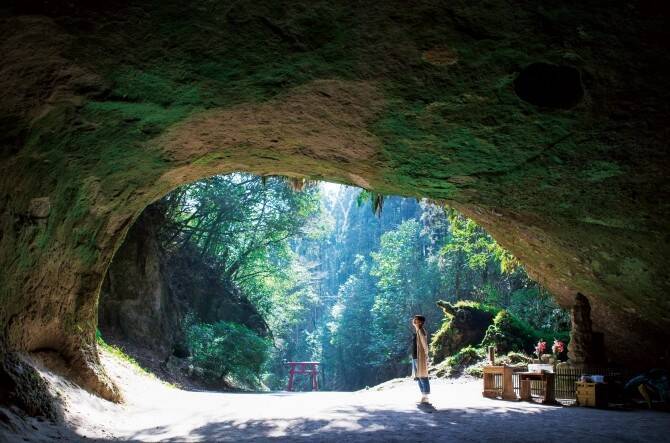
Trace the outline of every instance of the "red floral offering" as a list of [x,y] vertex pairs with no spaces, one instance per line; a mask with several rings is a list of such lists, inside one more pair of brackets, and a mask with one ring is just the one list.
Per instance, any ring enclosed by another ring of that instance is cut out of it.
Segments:
[[562,341],[558,340],[554,340],[554,342],[552,346],[552,349],[553,353],[557,355],[563,353],[565,349],[565,345]]

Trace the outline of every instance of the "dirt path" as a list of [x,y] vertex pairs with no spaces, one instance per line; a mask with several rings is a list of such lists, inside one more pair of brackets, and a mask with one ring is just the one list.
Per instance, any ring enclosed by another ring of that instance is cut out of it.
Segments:
[[123,383],[128,401],[122,406],[112,405],[73,387],[56,377],[52,379],[67,400],[67,416],[74,433],[37,423],[25,441],[41,441],[62,438],[70,440],[78,436],[91,440],[152,441],[176,442],[196,441],[361,442],[440,442],[452,441],[475,442],[555,442],[660,442],[670,440],[670,414],[641,411],[619,412],[577,408],[565,408],[489,400],[481,397],[479,382],[449,382],[438,380],[433,382],[433,408],[420,408],[414,403],[418,390],[411,380],[401,380],[388,383],[378,389],[351,393],[282,393],[240,394],[184,391],[167,386],[154,379],[138,374],[131,368],[107,356],[104,360],[114,377]]

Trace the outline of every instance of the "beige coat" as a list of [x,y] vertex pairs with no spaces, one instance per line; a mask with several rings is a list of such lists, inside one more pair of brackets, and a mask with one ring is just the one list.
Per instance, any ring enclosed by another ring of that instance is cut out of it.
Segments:
[[417,332],[417,367],[415,371],[413,365],[413,378],[424,378],[428,377],[428,351],[427,336],[421,333],[422,332]]

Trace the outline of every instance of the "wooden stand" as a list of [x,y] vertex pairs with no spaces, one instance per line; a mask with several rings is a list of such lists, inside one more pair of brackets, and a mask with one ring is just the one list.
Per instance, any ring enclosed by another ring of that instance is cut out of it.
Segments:
[[[482,394],[485,397],[492,398],[496,398],[500,397],[505,400],[518,400],[514,391],[512,377],[513,369],[505,365],[502,366],[485,366],[483,369],[483,380],[484,386]],[[496,379],[501,382],[496,383]]]
[[532,400],[531,389],[531,381],[529,380],[520,380],[520,399],[523,401],[530,401]]
[[608,385],[605,383],[579,382],[576,382],[576,392],[577,404],[580,406],[603,408],[607,408],[608,400],[607,391]]
[[540,373],[532,372],[520,372],[519,374],[521,395],[520,396],[522,400],[531,400],[531,381],[538,381],[542,383],[543,391],[542,399],[541,403],[546,404],[556,404],[554,393],[554,383],[555,377],[553,373],[545,372]]

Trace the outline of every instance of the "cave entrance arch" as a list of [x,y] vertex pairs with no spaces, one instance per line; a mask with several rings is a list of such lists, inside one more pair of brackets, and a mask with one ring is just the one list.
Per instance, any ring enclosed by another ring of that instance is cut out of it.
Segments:
[[[539,330],[550,328],[542,337],[558,336],[569,328],[564,316],[554,316],[552,304],[535,318],[524,317],[519,310],[520,290],[535,291],[539,300],[549,295],[528,281],[524,272],[497,273],[501,263],[489,256],[484,271],[466,266],[459,253],[443,250],[451,241],[447,231],[465,229],[466,220],[460,217],[453,219],[439,205],[418,199],[386,196],[382,199],[356,188],[323,182],[305,184],[281,177],[263,177],[237,173],[224,176],[216,176],[185,186],[146,208],[131,228],[112,261],[99,298],[98,328],[105,342],[120,346],[143,366],[178,384],[208,381],[208,388],[226,384],[215,374],[218,360],[203,361],[202,357],[226,346],[208,348],[198,339],[204,331],[225,331],[229,322],[242,325],[255,335],[272,339],[274,351],[266,357],[263,374],[271,374],[264,383],[273,390],[289,389],[286,382],[276,382],[286,376],[288,361],[320,361],[327,370],[319,385],[330,390],[357,390],[406,375],[403,345],[411,316],[419,312],[426,317],[433,336],[439,337],[445,309],[442,301],[474,300],[509,310]],[[457,323],[463,340],[451,340],[445,352],[436,351],[434,364],[467,345],[480,343],[493,316],[482,311],[480,321]],[[378,363],[357,365],[355,355],[369,355],[372,344],[366,341],[379,324],[396,324],[385,332],[388,340],[376,344],[386,350]],[[372,314],[358,320],[368,322],[368,333],[355,339],[346,332],[361,309]],[[474,235],[486,242],[491,240],[479,228]],[[282,254],[278,242],[293,251],[289,257]],[[250,247],[258,260],[244,261]],[[405,264],[394,271],[387,268],[398,260]],[[384,210],[378,212],[374,203],[384,201]],[[403,300],[391,295],[401,287]],[[278,230],[285,241],[272,241]],[[496,288],[498,296],[493,296],[487,286]],[[314,342],[302,334],[321,337]],[[265,276],[276,282],[267,287]],[[372,309],[387,304],[393,309]],[[288,308],[281,300],[291,300]],[[193,370],[199,363],[204,370]]]
[[[600,313],[596,322],[612,342],[631,342],[630,336],[647,337],[651,326],[656,327],[661,323],[647,324],[642,321],[643,311],[630,316],[628,294],[633,294],[634,281],[598,282],[589,266],[574,256],[584,238],[603,239],[601,227],[572,220],[555,220],[508,206],[492,194],[487,196],[469,186],[476,177],[441,173],[435,152],[418,170],[396,163],[381,139],[370,132],[369,125],[386,104],[378,85],[368,82],[324,80],[307,84],[271,101],[197,113],[141,147],[128,150],[125,170],[109,168],[103,176],[71,176],[63,178],[55,190],[38,184],[39,176],[25,177],[20,185],[32,185],[42,193],[24,204],[32,224],[30,228],[17,228],[5,219],[6,235],[2,243],[5,252],[24,244],[19,260],[8,258],[7,275],[14,275],[5,289],[7,302],[2,313],[7,347],[27,351],[51,349],[61,353],[68,361],[78,382],[108,399],[118,399],[117,390],[100,369],[95,343],[97,299],[107,267],[133,221],[147,205],[179,186],[212,175],[241,171],[261,175],[284,175],[288,177],[318,179],[353,185],[381,193],[448,200],[451,205],[489,231],[497,241],[525,264],[529,272],[554,293],[561,304],[568,307],[577,291],[592,295],[593,310]],[[631,346],[612,349],[632,359],[649,357],[644,347]],[[649,240],[633,233],[623,241],[643,244]],[[419,147],[416,155],[426,155]],[[45,217],[48,225],[39,225]]]

